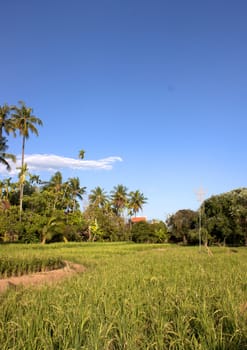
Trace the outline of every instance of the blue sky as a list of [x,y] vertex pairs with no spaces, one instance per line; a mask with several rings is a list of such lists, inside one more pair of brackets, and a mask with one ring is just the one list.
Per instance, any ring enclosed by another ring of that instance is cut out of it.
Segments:
[[[42,119],[44,126],[39,129],[39,137],[31,136],[26,145],[27,164],[44,179],[50,178],[56,169],[62,171],[65,180],[72,176],[79,176],[82,186],[87,186],[87,192],[99,185],[109,193],[118,184],[124,184],[129,190],[140,190],[149,199],[140,215],[164,220],[167,215],[184,208],[197,209],[199,205],[195,192],[202,186],[206,193],[205,198],[246,185],[247,67],[247,2],[243,0],[176,0],[172,1],[106,0],[42,0],[0,1],[1,20],[0,93],[0,103],[16,104],[19,99],[34,109],[34,114]],[[9,152],[20,154],[21,149],[20,139],[9,139]],[[86,150],[85,161],[78,164],[78,153],[80,149]],[[0,168],[1,177],[9,176]]]

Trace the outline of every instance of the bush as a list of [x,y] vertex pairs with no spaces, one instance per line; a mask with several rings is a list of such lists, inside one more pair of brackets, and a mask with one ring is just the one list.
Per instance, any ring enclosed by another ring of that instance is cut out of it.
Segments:
[[132,240],[137,243],[162,243],[167,242],[168,238],[167,229],[164,223],[163,222],[153,223],[143,222],[145,221],[141,222],[138,222],[133,224],[131,231],[132,236]]

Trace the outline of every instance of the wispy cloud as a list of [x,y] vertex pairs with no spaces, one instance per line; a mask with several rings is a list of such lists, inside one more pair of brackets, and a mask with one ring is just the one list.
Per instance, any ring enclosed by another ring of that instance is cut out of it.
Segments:
[[[111,170],[115,162],[122,161],[122,157],[112,156],[97,160],[85,160],[77,159],[50,154],[35,154],[31,155],[26,155],[25,158],[29,171],[37,172],[42,171],[52,172],[65,169],[90,170]],[[8,162],[11,166],[11,170],[9,173],[3,165],[0,165],[0,174],[4,175],[7,174],[12,175],[16,175],[20,171],[16,168],[20,167],[21,160],[19,155],[16,163]]]

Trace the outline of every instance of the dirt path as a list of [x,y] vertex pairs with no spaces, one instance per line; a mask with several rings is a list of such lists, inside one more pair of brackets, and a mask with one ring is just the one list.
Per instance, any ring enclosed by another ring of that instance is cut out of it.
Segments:
[[72,263],[65,260],[66,265],[64,268],[45,272],[36,273],[28,275],[25,275],[17,277],[12,277],[4,279],[0,279],[0,293],[4,292],[9,288],[15,288],[19,285],[23,285],[26,286],[30,285],[34,286],[38,286],[42,284],[51,284],[60,280],[68,277],[79,272],[83,272],[87,269],[83,265]]

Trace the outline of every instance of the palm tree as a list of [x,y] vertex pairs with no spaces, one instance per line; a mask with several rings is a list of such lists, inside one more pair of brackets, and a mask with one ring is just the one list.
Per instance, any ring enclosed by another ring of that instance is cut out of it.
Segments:
[[65,223],[64,219],[63,219],[58,216],[53,216],[49,218],[46,225],[43,226],[41,237],[41,243],[44,244],[45,244],[47,240],[51,240],[54,236],[58,235],[62,238],[64,242],[67,242],[68,240],[65,233]]
[[69,193],[72,199],[73,204],[72,209],[73,213],[75,211],[76,207],[76,200],[77,198],[81,200],[83,199],[83,195],[84,195],[86,191],[86,187],[80,187],[80,181],[78,177],[68,178],[68,187]]
[[10,208],[10,195],[13,190],[13,183],[11,182],[12,178],[10,177],[8,178],[7,178],[2,181],[0,181],[0,208],[4,210]]
[[129,197],[128,206],[130,213],[133,213],[136,217],[137,211],[138,213],[141,209],[142,211],[143,205],[147,202],[147,198],[143,195],[145,194],[142,193],[138,190],[134,191],[132,191],[129,193]]
[[91,189],[91,194],[90,192],[88,199],[89,197],[89,203],[94,206],[104,208],[109,201],[106,192],[99,186],[92,190]]
[[1,163],[6,166],[7,170],[11,170],[11,168],[7,160],[8,158],[15,162],[16,161],[16,157],[11,154],[5,152],[8,148],[7,144],[7,140],[3,135],[3,131],[8,135],[11,131],[15,136],[15,127],[13,121],[14,120],[10,118],[10,111],[14,109],[13,108],[6,104],[0,106],[0,163]]
[[40,186],[42,182],[39,175],[29,173],[29,180],[31,185],[34,189],[35,192],[38,192],[39,190],[39,186]]
[[83,160],[85,156],[85,152],[82,148],[79,152],[79,159],[82,159]]
[[6,153],[7,148],[8,148],[6,139],[5,137],[1,137],[0,140],[0,163],[4,165],[9,172],[11,169],[11,167],[8,161],[6,160],[8,159],[12,160],[14,162],[16,161],[16,157],[12,154]]
[[123,211],[126,207],[127,203],[127,191],[128,191],[127,187],[124,186],[120,184],[121,185],[114,186],[113,192],[112,190],[111,193],[111,201],[116,215],[120,216]]
[[53,188],[55,192],[59,192],[61,190],[63,183],[62,173],[59,171],[57,171],[51,178],[49,182],[48,187]]
[[[33,109],[29,107],[27,107],[23,101],[19,101],[20,107],[15,107],[14,109],[14,113],[12,113],[12,118],[14,119],[15,127],[19,132],[22,137],[22,149],[21,168],[25,168],[24,167],[25,142],[29,137],[30,132],[31,132],[38,136],[38,131],[35,125],[36,124],[40,125],[41,126],[43,125],[42,120],[31,113],[33,113]],[[22,207],[23,189],[23,185],[24,184],[20,183],[20,214],[22,211]]]
[[10,177],[5,179],[4,179],[2,183],[3,187],[4,185],[3,191],[4,189],[3,194],[3,198],[7,200],[9,200],[9,195],[13,188],[13,186],[11,182],[12,178]]
[[19,176],[20,192],[22,189],[22,196],[20,196],[20,221],[21,219],[21,215],[23,200],[23,194],[24,186],[28,172],[27,164],[25,164],[27,163],[23,164],[23,166],[19,168],[20,170]]
[[64,193],[65,194],[63,191],[64,187],[66,192],[66,183],[63,183],[62,173],[59,171],[57,171],[50,179],[45,185],[44,184],[43,190],[49,192],[52,200],[53,210],[57,209],[56,208],[56,206],[58,203],[61,210],[63,206]]
[[6,104],[5,104],[2,106],[0,106],[0,140],[3,136],[3,132],[4,130],[7,135],[11,132],[15,135],[15,125],[13,119],[14,118],[10,118],[10,112],[15,108]]

